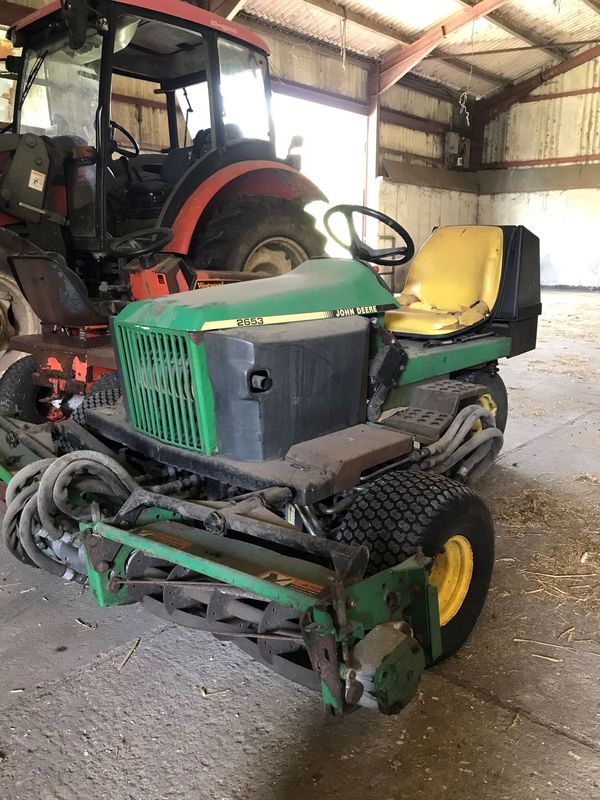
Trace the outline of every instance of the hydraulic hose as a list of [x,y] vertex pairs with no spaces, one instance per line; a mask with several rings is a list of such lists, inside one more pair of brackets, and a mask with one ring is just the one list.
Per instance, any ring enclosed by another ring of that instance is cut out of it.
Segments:
[[[8,549],[20,561],[28,565],[32,565],[32,561],[28,556],[21,544],[18,530],[19,520],[19,516],[28,500],[37,493],[37,484],[32,484],[24,488],[12,501],[7,507],[2,524],[2,537]],[[38,566],[34,562],[33,566]]]
[[422,449],[422,469],[429,469],[447,458],[471,430],[474,425],[480,418],[484,427],[495,427],[495,419],[490,411],[479,405],[470,405],[460,411],[444,435],[437,441]]
[[31,485],[31,482],[37,483],[40,479],[43,473],[54,463],[55,459],[51,458],[47,458],[32,463],[25,466],[14,475],[7,487],[6,491],[5,500],[7,507],[11,505],[16,496],[24,490],[27,486]]
[[113,498],[120,504],[138,487],[137,483],[125,469],[111,457],[94,451],[77,451],[58,458],[44,473],[40,482],[38,493],[38,510],[41,523],[50,538],[61,539],[66,526],[73,528],[73,520],[83,520],[89,518],[89,512],[70,503],[68,497],[69,487],[76,484],[78,478],[84,481],[88,492],[92,487],[95,492]]
[[22,545],[29,558],[39,567],[49,573],[62,577],[68,576],[74,574],[72,569],[66,565],[49,557],[38,548],[35,542],[33,533],[34,521],[38,514],[37,498],[34,494],[26,503],[21,514],[19,522],[19,538]]
[[503,438],[503,434],[498,428],[493,427],[481,431],[475,434],[443,461],[435,465],[434,472],[439,473],[443,473],[450,469],[464,458],[484,444],[494,439],[499,439],[502,444]]

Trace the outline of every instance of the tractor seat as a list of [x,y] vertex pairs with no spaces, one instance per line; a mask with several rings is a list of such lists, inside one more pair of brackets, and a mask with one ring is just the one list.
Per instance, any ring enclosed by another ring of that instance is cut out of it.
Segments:
[[106,324],[108,320],[111,310],[91,301],[84,283],[78,275],[68,267],[62,255],[57,253],[34,255],[18,254],[7,259],[20,289],[42,324],[55,324],[66,327],[81,327]]
[[497,301],[501,283],[503,259],[503,229],[495,226],[449,226],[436,228],[411,262],[404,290],[396,299],[401,308],[385,313],[385,326],[389,331],[410,336],[425,337],[448,336],[469,329],[486,321],[492,313]]
[[161,165],[159,178],[141,181],[135,181],[130,184],[127,189],[128,195],[133,198],[139,197],[143,195],[162,195],[172,189],[174,185],[185,172],[189,168],[192,156],[192,147],[178,148],[169,152]]

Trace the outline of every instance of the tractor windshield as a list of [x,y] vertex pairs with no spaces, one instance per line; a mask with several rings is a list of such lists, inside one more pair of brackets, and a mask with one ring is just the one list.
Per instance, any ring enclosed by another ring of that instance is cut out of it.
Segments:
[[89,48],[84,51],[74,52],[66,48],[64,41],[50,42],[36,52],[30,51],[26,54],[19,122],[19,133],[30,132],[41,135],[54,136],[67,135],[80,138],[84,144],[95,145],[95,117],[98,103],[101,42],[97,34],[88,40]]
[[267,88],[267,65],[265,56],[245,46],[223,39],[219,39],[218,47],[223,120],[225,125],[226,137],[229,141],[236,139],[257,139],[270,140],[270,124]]

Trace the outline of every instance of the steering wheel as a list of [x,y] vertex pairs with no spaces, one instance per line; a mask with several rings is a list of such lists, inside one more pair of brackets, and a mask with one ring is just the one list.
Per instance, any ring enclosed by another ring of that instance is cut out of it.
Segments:
[[115,256],[126,257],[135,257],[158,251],[165,246],[170,243],[174,235],[172,228],[160,227],[156,228],[146,229],[129,233],[121,237],[112,240],[109,244],[109,253]]
[[[330,237],[339,245],[349,250],[353,258],[370,262],[378,265],[395,267],[404,264],[413,257],[415,250],[414,243],[409,233],[397,222],[392,218],[381,212],[367,207],[355,205],[337,205],[327,211],[323,220],[325,228]],[[383,223],[399,235],[404,242],[404,246],[377,250],[370,247],[360,238],[354,225],[353,217],[354,213],[373,218]],[[334,214],[341,214],[345,219],[350,235],[350,244],[343,242],[333,233],[329,221]]]
[[[128,130],[118,123],[111,119],[110,124],[110,137],[112,145],[112,151],[117,153],[122,156],[128,158],[137,157],[140,153],[140,148],[139,144],[132,134]],[[119,131],[128,141],[133,148],[130,150],[117,144],[115,137],[115,131]]]

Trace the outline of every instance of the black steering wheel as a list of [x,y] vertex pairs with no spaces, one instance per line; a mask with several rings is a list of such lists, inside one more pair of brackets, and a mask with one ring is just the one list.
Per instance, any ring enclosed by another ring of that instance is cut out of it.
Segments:
[[[112,151],[117,153],[122,156],[128,158],[137,157],[140,153],[140,148],[139,144],[132,134],[128,130],[118,123],[111,119],[110,124],[110,136]],[[115,131],[119,131],[128,141],[133,148],[130,150],[117,144],[115,136]]]
[[121,237],[112,240],[109,244],[108,249],[110,254],[121,257],[134,257],[143,255],[160,250],[172,241],[174,234],[172,228],[160,227],[155,228],[146,229],[129,233]]
[[[367,207],[355,205],[337,205],[328,210],[324,216],[323,222],[328,235],[339,245],[349,250],[353,258],[366,261],[378,265],[396,267],[408,262],[413,256],[415,251],[414,243],[410,235],[400,224],[390,217],[376,210]],[[370,247],[360,238],[354,225],[353,217],[355,213],[374,218],[387,226],[400,236],[404,243],[404,246],[377,250]],[[329,221],[334,214],[341,214],[345,219],[350,235],[350,244],[343,242],[333,233]]]

